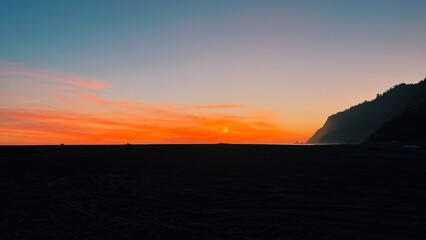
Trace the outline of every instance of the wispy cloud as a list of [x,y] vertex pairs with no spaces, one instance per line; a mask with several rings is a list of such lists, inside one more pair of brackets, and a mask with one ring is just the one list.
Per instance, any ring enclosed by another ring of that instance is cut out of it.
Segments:
[[107,105],[115,104],[113,102],[106,100],[102,98],[100,98],[90,94],[81,94],[80,97],[81,99],[91,101],[102,104]]
[[114,86],[113,84],[106,80],[100,79],[99,78],[83,76],[72,73],[68,73],[61,71],[57,70],[45,69],[39,69],[29,68],[22,64],[17,63],[5,62],[0,62],[0,72],[7,74],[37,79],[41,79],[73,85],[86,88],[98,90]]
[[[55,70],[30,69],[20,64],[0,62],[0,74],[5,74],[35,79],[34,81],[25,81],[18,84],[19,103],[15,103],[10,99],[0,105],[0,144],[57,144],[62,142],[68,144],[106,144],[131,142],[136,143],[215,143],[219,142],[238,143],[271,143],[294,142],[299,136],[283,129],[273,120],[274,113],[252,108],[245,105],[226,104],[218,105],[200,105],[173,103],[147,104],[133,99],[110,99],[102,89],[112,85],[108,82],[97,78],[84,77]],[[48,84],[37,79],[50,80],[61,84]],[[90,91],[92,88],[99,91]]]
[[214,143],[219,142],[242,143],[279,143],[292,138],[292,133],[283,130],[277,125],[270,122],[266,119],[254,119],[249,116],[240,116],[228,114],[206,114],[200,115],[184,113],[176,113],[165,119],[163,115],[122,112],[110,112],[102,114],[96,114],[72,112],[58,109],[33,108],[29,109],[0,109],[0,118],[4,121],[0,128],[0,135],[4,144],[57,144],[61,142],[73,144],[79,143],[92,144],[123,143],[127,142],[140,143]]
[[[283,129],[271,119],[271,114],[259,114],[260,110],[252,109],[242,105],[230,105],[202,106],[192,106],[185,108],[174,108],[172,103],[162,106],[157,106],[146,104],[133,100],[111,100],[88,94],[78,94],[71,98],[77,104],[78,108],[65,109],[52,106],[38,105],[23,105],[16,108],[0,108],[0,118],[2,122],[0,129],[1,144],[56,144],[60,142],[71,144],[103,144],[131,142],[136,143],[215,143],[219,142],[240,143],[279,143],[293,141],[298,137],[293,133]],[[236,113],[207,112],[203,109],[215,109],[219,106],[235,107],[243,110]],[[52,95],[52,98],[60,100],[65,97]]]
[[242,105],[205,105],[203,106],[198,106],[195,108],[200,109],[213,109],[230,108],[243,108],[246,106]]

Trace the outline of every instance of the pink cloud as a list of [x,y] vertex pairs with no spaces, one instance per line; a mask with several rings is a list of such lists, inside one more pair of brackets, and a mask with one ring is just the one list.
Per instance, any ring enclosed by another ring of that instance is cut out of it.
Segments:
[[2,72],[13,75],[46,80],[63,83],[74,85],[79,87],[83,87],[97,90],[106,88],[114,86],[109,81],[98,78],[92,77],[82,76],[72,73],[67,73],[57,70],[37,69],[29,68],[22,64],[7,62],[0,62],[0,72]]
[[93,95],[87,94],[82,94],[81,97],[81,99],[90,101],[102,104],[109,105],[114,104],[113,102],[97,97]]

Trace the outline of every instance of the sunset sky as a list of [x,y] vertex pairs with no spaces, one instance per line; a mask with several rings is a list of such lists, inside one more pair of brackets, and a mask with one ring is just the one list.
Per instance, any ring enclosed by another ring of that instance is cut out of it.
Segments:
[[421,0],[297,1],[231,1],[159,1],[31,1],[7,0],[0,3],[0,144],[111,144],[138,143],[285,143],[304,142],[323,124],[328,116],[365,100],[373,99],[377,94],[400,82],[413,83],[422,80],[426,74],[426,1]]

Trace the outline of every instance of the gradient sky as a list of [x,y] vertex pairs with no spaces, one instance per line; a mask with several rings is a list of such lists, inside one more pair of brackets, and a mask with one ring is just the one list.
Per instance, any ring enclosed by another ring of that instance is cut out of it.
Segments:
[[57,144],[63,142],[68,144],[121,143],[205,143],[220,142],[243,143],[290,143],[307,140],[325,121],[327,116],[357,103],[374,98],[377,94],[400,82],[412,83],[420,81],[426,74],[426,0],[301,1],[219,1],[30,1],[0,1],[0,144]]

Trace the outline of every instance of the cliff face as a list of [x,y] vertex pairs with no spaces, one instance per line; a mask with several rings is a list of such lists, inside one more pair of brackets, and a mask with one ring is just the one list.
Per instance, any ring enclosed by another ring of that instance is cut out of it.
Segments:
[[417,105],[426,100],[426,79],[416,84],[401,84],[393,87],[382,94],[378,94],[375,100],[370,101],[366,101],[329,117],[323,127],[318,130],[308,141],[308,143],[362,143],[368,138],[385,123],[391,120],[404,112],[411,107]]

